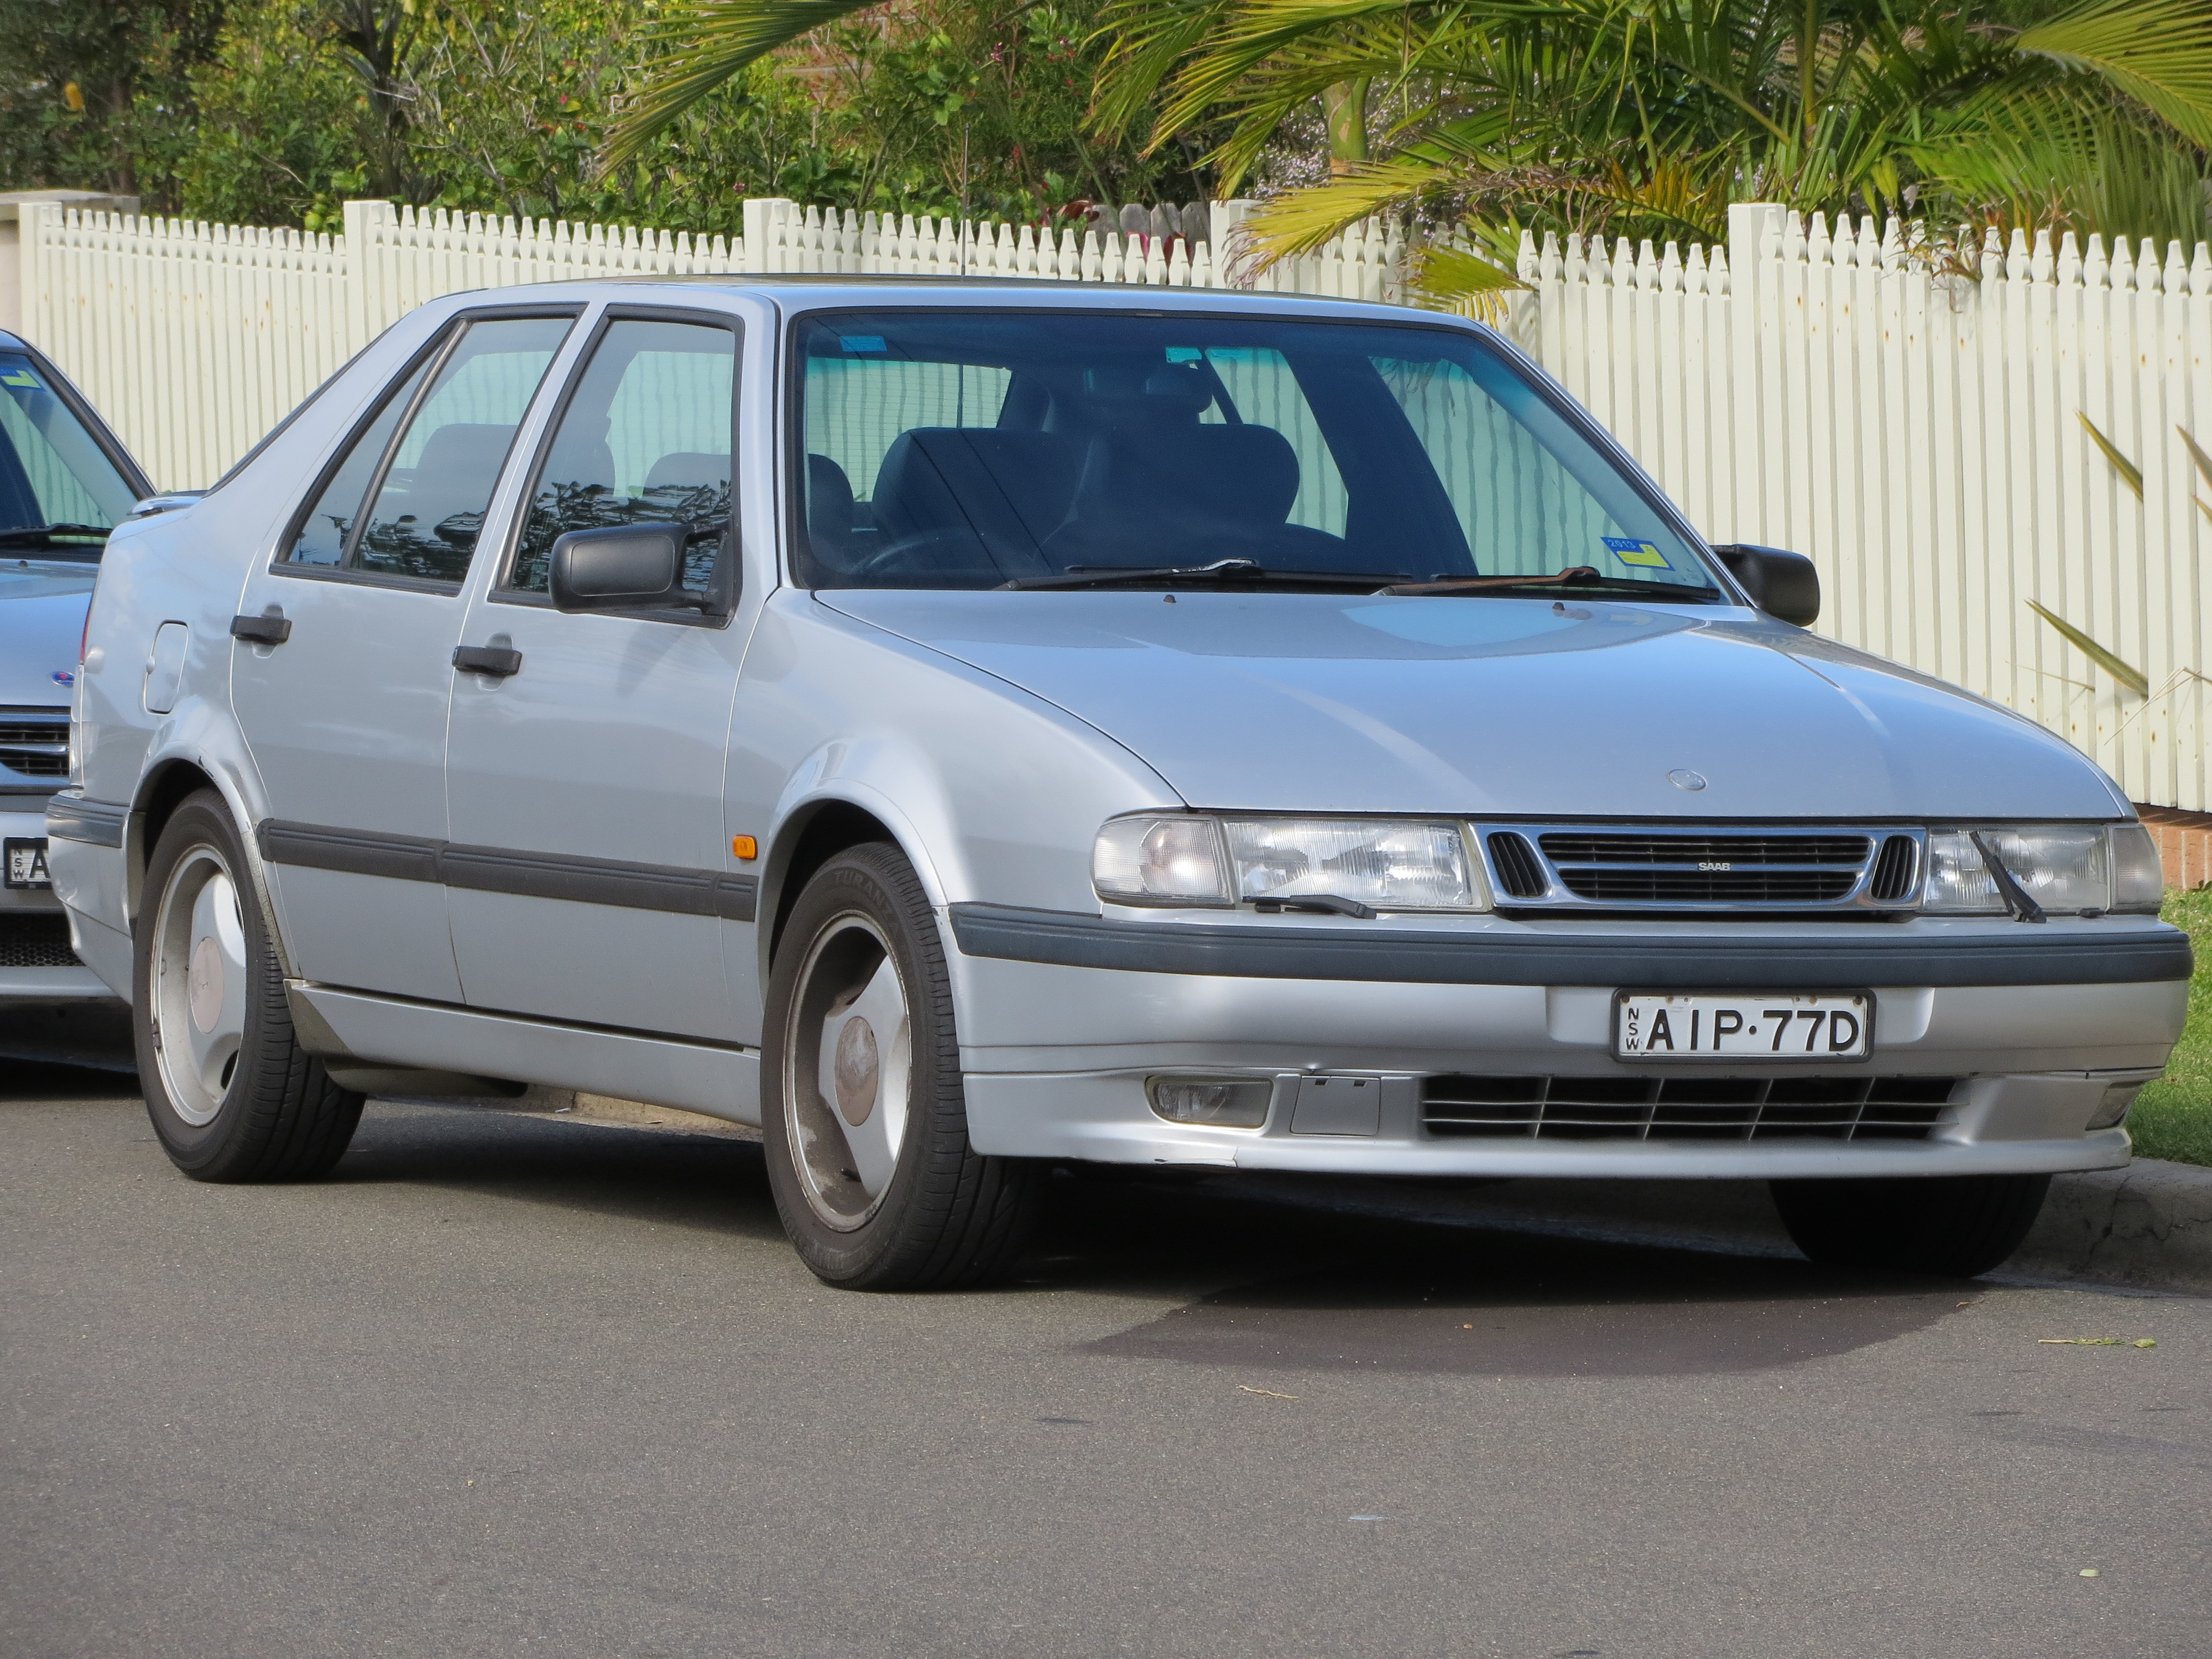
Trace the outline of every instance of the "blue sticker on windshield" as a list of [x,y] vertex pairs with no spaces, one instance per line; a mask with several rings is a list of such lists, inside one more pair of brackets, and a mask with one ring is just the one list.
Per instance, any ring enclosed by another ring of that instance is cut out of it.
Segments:
[[1196,362],[1203,360],[1205,354],[1201,348],[1170,346],[1165,348],[1164,354],[1166,361],[1172,363]]
[[840,337],[840,346],[848,353],[880,353],[888,350],[884,337],[876,336]]
[[30,370],[25,368],[18,368],[0,374],[0,384],[30,389],[44,389],[42,384]]
[[1626,564],[1671,570],[1670,562],[1656,544],[1648,541],[1609,536],[1601,538],[1604,545]]

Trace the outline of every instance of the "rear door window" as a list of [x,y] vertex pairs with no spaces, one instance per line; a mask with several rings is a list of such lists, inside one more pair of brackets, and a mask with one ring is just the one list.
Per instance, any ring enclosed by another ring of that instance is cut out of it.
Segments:
[[572,316],[477,319],[396,383],[337,465],[296,532],[285,564],[456,587],[465,575],[483,520],[517,429],[573,322]]

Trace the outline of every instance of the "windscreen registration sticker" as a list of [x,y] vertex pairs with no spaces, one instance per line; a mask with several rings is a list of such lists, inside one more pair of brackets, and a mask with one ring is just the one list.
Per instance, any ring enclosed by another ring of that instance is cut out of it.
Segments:
[[1620,1059],[1656,1060],[1856,1060],[1869,1056],[1873,1000],[1868,993],[1802,994],[1621,993],[1616,997],[1615,1053]]
[[1648,541],[1608,536],[1601,538],[1604,545],[1625,564],[1671,570],[1671,564],[1656,544]]
[[16,368],[0,374],[0,383],[10,386],[27,389],[44,389],[41,382],[32,371],[26,368]]

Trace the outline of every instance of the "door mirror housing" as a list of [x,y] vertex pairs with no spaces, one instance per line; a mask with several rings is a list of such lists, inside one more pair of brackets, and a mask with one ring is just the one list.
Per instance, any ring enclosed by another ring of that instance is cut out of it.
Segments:
[[679,522],[648,522],[576,531],[560,535],[550,549],[550,590],[556,607],[562,611],[624,611],[676,608],[706,610],[709,602],[702,596],[683,589],[683,553],[696,528]]
[[1759,611],[1800,627],[1809,627],[1817,620],[1820,609],[1820,589],[1816,568],[1808,557],[1791,551],[1753,544],[1721,544],[1713,549]]

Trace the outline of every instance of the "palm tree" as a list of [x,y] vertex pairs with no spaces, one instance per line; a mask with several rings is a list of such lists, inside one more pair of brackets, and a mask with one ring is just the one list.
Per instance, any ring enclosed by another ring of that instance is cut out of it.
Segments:
[[[1119,0],[1119,47],[1098,107],[1109,120],[1163,90],[1158,137],[1226,115],[1231,131],[1213,156],[1230,187],[1249,171],[1288,114],[1350,80],[1380,85],[1391,125],[1388,154],[1272,203],[1253,229],[1273,254],[1304,252],[1375,213],[1408,213],[1432,234],[1505,252],[1524,225],[1718,239],[1730,201],[1777,200],[1808,211],[1923,211],[2164,235],[2204,234],[2204,158],[2212,143],[2212,5],[2206,0],[2091,0],[2060,15],[2018,20],[1947,0]],[[1424,283],[1442,296],[1513,284],[1507,262],[1439,251]]]

